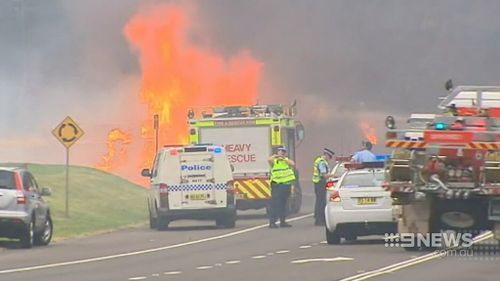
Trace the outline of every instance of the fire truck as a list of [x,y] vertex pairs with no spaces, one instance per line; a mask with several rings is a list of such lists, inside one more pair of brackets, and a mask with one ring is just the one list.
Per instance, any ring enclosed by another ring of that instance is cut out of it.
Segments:
[[392,149],[391,158],[386,163],[386,182],[384,186],[389,190],[396,204],[401,205],[398,223],[398,232],[403,233],[424,234],[441,233],[448,231],[455,233],[476,233],[491,230],[496,240],[500,240],[500,87],[478,86],[447,86],[448,94],[439,104],[440,114],[414,114],[407,120],[405,128],[397,128],[395,118],[388,116],[386,120],[386,146]]
[[[286,146],[289,159],[296,160],[296,148],[302,141],[304,137],[304,126],[295,119],[296,111],[295,105],[290,106],[274,105],[256,105],[254,106],[239,106],[204,108],[193,108],[188,111],[189,127],[189,140],[191,144],[209,143],[223,146],[233,167],[234,185],[237,200],[236,205],[237,210],[259,209],[268,207],[267,202],[271,196],[270,185],[270,168],[267,159],[281,146]],[[293,185],[288,208],[290,213],[297,213],[301,209],[302,195],[297,169],[296,171],[297,179]]]

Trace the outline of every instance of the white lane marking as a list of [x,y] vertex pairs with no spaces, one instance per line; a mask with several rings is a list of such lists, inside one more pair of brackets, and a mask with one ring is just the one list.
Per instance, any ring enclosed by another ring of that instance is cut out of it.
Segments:
[[132,281],[135,280],[143,280],[148,278],[144,276],[138,276],[140,277],[135,277],[129,278],[127,279]]
[[217,263],[213,266],[220,267],[223,265],[221,263]]
[[238,264],[242,262],[238,260],[230,260],[232,261],[227,261],[224,263],[229,264]]
[[[418,264],[435,259],[446,256],[447,252],[444,250],[442,251],[436,251],[431,253],[407,260],[390,265],[377,269],[360,274],[341,279],[341,281],[360,281],[375,277],[381,275],[394,272],[405,268],[414,265]],[[493,237],[493,233],[490,231],[489,231],[477,236],[473,240],[473,244],[484,241]]]
[[266,254],[269,256],[273,256],[275,254],[271,252]]
[[321,241],[320,244],[327,244],[327,241]]
[[310,245],[305,245],[298,247],[301,249],[305,249],[312,248],[312,246]]
[[279,250],[281,251],[276,251],[276,254],[283,254],[291,252],[288,250]]
[[[201,239],[177,244],[161,247],[138,251],[99,257],[93,258],[83,259],[65,262],[56,263],[11,269],[1,270],[0,275],[3,274],[23,272],[44,269],[66,266],[95,262],[103,261],[120,258],[133,256],[140,255],[162,251],[172,249],[213,241],[231,237],[243,234],[261,229],[268,227],[268,223],[259,225],[241,230],[220,235]],[[288,221],[297,221],[303,219],[314,216],[311,212],[310,214],[305,215],[288,219]]]
[[252,259],[263,259],[267,257],[268,256],[261,255],[257,255],[259,256],[253,256]]
[[162,274],[167,275],[178,275],[182,273],[181,271],[171,271],[169,272],[165,272]]
[[341,257],[336,257],[334,258],[316,258],[297,260],[291,261],[292,264],[300,264],[314,262],[326,262],[345,261],[350,261],[354,260],[353,258]]
[[199,270],[204,270],[211,269],[214,267],[212,266],[200,266],[198,267],[195,268]]
[[159,274],[152,274],[152,277],[159,277],[161,275]]

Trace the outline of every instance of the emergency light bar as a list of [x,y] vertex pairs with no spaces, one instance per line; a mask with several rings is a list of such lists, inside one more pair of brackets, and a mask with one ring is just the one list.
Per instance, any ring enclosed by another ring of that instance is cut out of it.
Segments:
[[334,160],[341,162],[345,162],[350,161],[352,157],[348,156],[339,156],[334,158],[336,159]]
[[384,164],[386,164],[382,161],[376,161],[372,162],[354,163],[345,163],[344,166],[346,169],[353,170],[357,169],[378,168],[384,168]]

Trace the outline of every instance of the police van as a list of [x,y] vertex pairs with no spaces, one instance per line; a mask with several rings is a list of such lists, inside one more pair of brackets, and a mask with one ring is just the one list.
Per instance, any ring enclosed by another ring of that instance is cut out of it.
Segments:
[[235,227],[236,214],[232,170],[224,149],[220,146],[206,145],[198,145],[194,146],[167,146],[161,149],[156,156],[152,169],[144,169],[141,174],[150,178],[151,186],[148,196],[148,204],[150,223],[150,227],[165,230],[171,221],[185,219],[208,220],[215,220],[217,226],[231,228]]

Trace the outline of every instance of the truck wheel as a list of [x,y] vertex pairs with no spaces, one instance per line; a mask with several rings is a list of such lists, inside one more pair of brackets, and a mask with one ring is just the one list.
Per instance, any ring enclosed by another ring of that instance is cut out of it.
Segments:
[[349,235],[345,237],[346,240],[352,242],[356,241],[357,240],[357,236],[355,235]]
[[20,239],[20,244],[22,248],[31,248],[33,245],[34,241],[34,220],[31,220],[28,225],[25,226],[21,234]]
[[168,226],[170,222],[168,219],[164,218],[157,217],[159,218],[156,219],[156,226],[159,231],[163,231],[168,229]]
[[289,213],[292,214],[296,214],[300,212],[302,203],[302,195],[301,188],[299,185],[295,185],[294,188],[294,193],[295,194],[291,195],[289,202]]
[[46,221],[45,226],[42,232],[35,234],[34,239],[34,244],[36,245],[45,246],[49,244],[51,240],[53,232],[53,226],[52,221],[50,216],[48,216]]
[[331,245],[336,245],[340,244],[341,238],[338,234],[337,231],[330,232],[328,229],[329,228],[325,228],[326,236],[327,243]]

